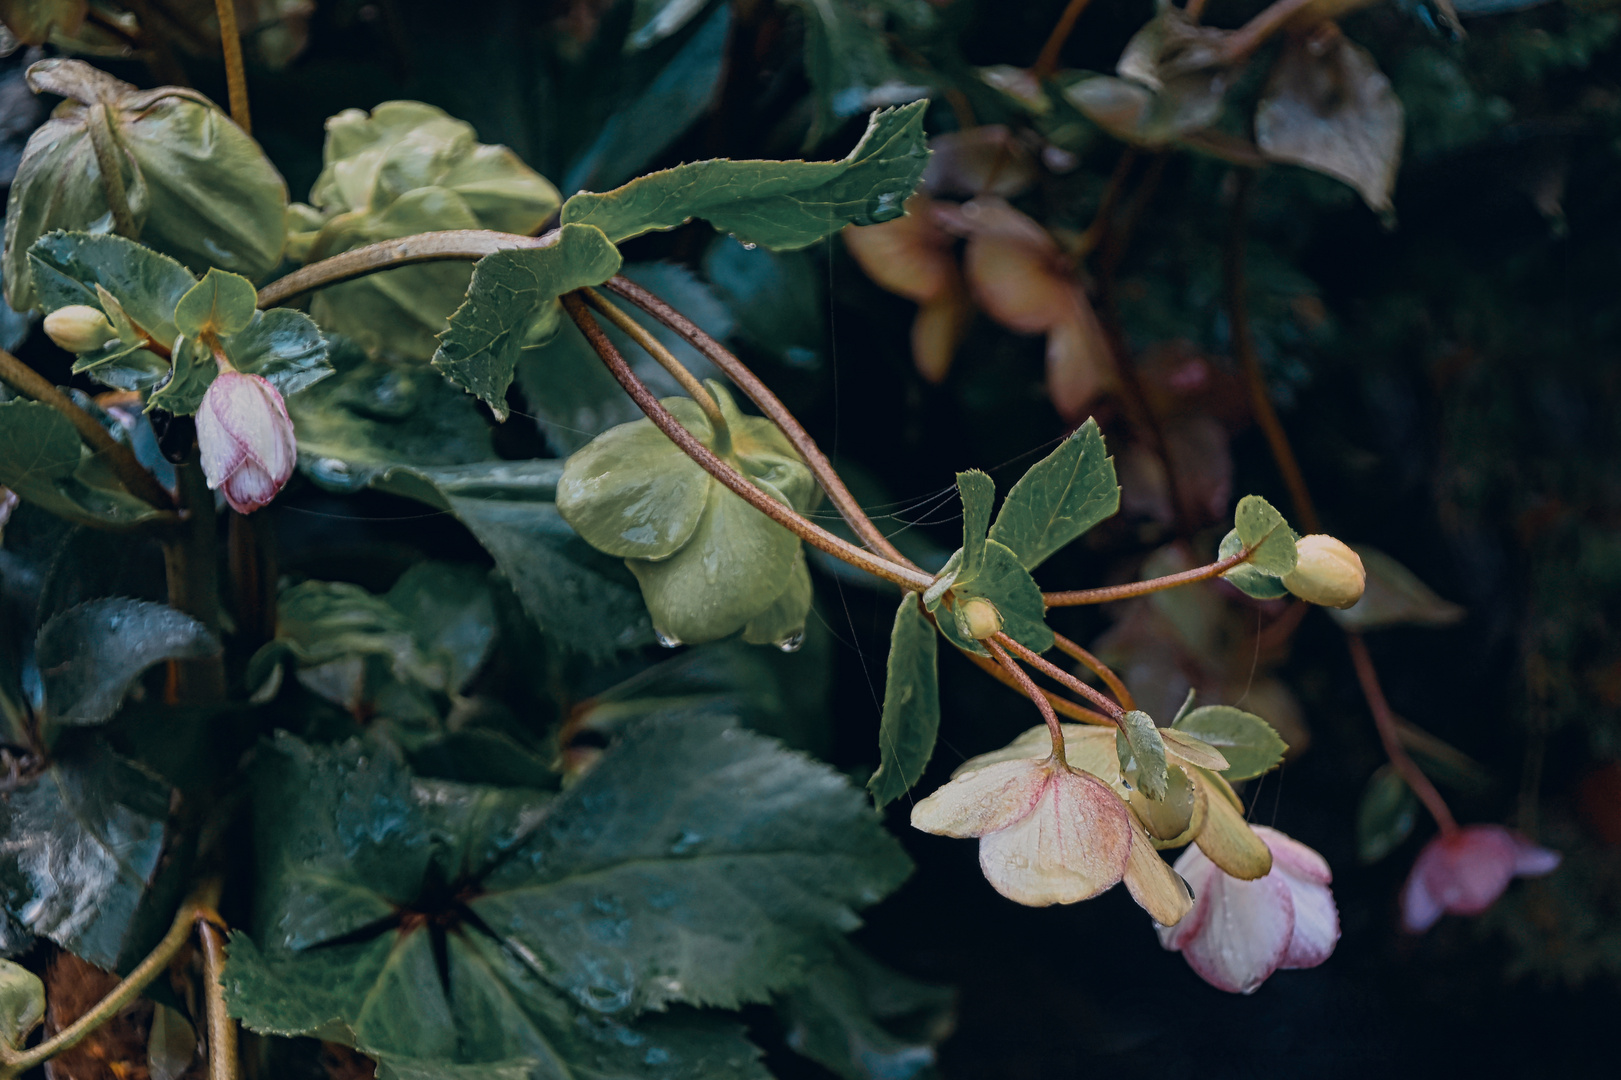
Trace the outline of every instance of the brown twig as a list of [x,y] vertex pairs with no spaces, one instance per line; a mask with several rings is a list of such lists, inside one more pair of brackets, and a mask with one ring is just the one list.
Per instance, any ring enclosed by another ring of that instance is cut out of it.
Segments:
[[1052,663],[1003,632],[999,632],[991,639],[997,644],[1018,656],[1026,662],[1067,688],[1081,695],[1098,707],[1112,719],[1118,719],[1126,711],[1121,706],[1098,691]]
[[637,321],[593,289],[585,288],[580,290],[589,305],[611,322],[634,341],[676,379],[686,393],[698,404],[717,432],[726,428],[726,421],[716,400],[696,377],[659,340]]
[[1072,640],[1060,634],[1054,633],[1056,647],[1086,667],[1101,678],[1121,705],[1128,711],[1135,710],[1136,705],[1132,694],[1116,673],[1093,654]]
[[1053,756],[1060,764],[1067,764],[1062,727],[1051,702],[1025,671],[1009,657],[1006,651],[995,640],[986,640],[981,643],[990,651],[997,663],[1013,677],[1019,687],[1038,708],[1049,730]]
[[245,132],[251,134],[251,123],[244,60],[235,4],[235,0],[214,0],[221,33],[221,42],[227,82],[229,106],[232,119]]
[[1057,68],[1063,47],[1069,38],[1080,15],[1088,5],[1089,0],[1070,0],[1049,35],[1037,59],[1030,69],[1031,76],[1039,81],[1048,78]]
[[197,927],[202,946],[206,1029],[208,1049],[208,1080],[237,1080],[240,1070],[236,1022],[230,1017],[224,997],[222,978],[225,962],[224,934],[217,915],[208,912],[198,914]]
[[1211,564],[1162,577],[1126,584],[1089,589],[1045,593],[1044,598],[1048,607],[1084,605],[1116,601],[1145,595],[1217,577],[1248,559],[1253,552],[1245,550]]
[[1407,753],[1401,743],[1397,721],[1386,700],[1370,655],[1360,634],[1347,631],[1345,637],[1360,684],[1373,716],[1382,745],[1393,767],[1424,804],[1444,835],[1457,831],[1455,819],[1434,785]]

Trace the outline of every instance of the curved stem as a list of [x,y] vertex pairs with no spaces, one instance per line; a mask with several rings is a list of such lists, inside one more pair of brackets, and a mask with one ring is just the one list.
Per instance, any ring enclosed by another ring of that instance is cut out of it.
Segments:
[[222,978],[225,962],[224,933],[218,916],[211,911],[199,915],[197,926],[202,948],[209,1080],[237,1080],[239,1073],[238,1035],[236,1022],[230,1017],[224,997]]
[[625,312],[593,289],[585,288],[580,290],[589,305],[605,317],[634,341],[672,375],[686,392],[701,408],[717,432],[726,429],[727,423],[715,399],[697,378],[649,331]]
[[1054,633],[1055,644],[1060,650],[1079,662],[1101,678],[1124,709],[1131,711],[1137,708],[1132,694],[1116,673],[1093,654],[1072,640],[1060,634]]
[[1141,596],[1217,577],[1249,558],[1252,553],[1246,550],[1211,564],[1175,574],[1133,583],[1090,589],[1045,593],[1044,598],[1048,607],[1075,606],[1109,602]]
[[244,132],[251,134],[251,122],[241,39],[234,0],[215,0],[215,6],[221,33],[221,43],[226,74],[231,117]]
[[851,544],[804,519],[791,508],[774,500],[706,447],[671,415],[635,374],[587,309],[585,300],[571,292],[561,298],[564,308],[622,387],[649,419],[685,453],[731,491],[808,543],[848,563],[907,589],[923,590],[933,583],[933,578],[922,571],[899,565]]
[[1047,78],[1057,69],[1063,47],[1070,36],[1078,18],[1088,4],[1089,0],[1070,0],[1054,26],[1030,72],[1031,76],[1039,81]]
[[101,102],[91,106],[87,118],[87,130],[100,174],[103,189],[117,234],[132,239],[138,236],[138,230],[128,203],[127,191],[124,183],[122,154],[112,130],[112,121],[109,107]]
[[132,494],[161,509],[171,509],[176,505],[169,492],[141,465],[131,449],[118,441],[94,417],[30,367],[7,351],[0,349],[0,378],[25,396],[54,408],[70,421],[80,436],[96,454],[104,456],[117,477]]
[[[1048,728],[1051,740],[1053,757],[1060,763],[1067,765],[1063,732],[1051,702],[1023,669],[1009,657],[1006,651],[994,640],[988,639],[982,642],[1002,668],[1012,675],[1017,684],[1039,709]],[[1006,635],[997,634],[1000,639]]]
[[1086,698],[1112,719],[1117,719],[1124,715],[1125,710],[1117,703],[1020,643],[1002,631],[995,635],[993,640],[1051,678]]
[[538,237],[484,230],[452,230],[424,233],[365,246],[310,264],[259,289],[258,307],[264,309],[282,304],[301,294],[347,281],[370,273],[423,262],[440,261],[475,261],[497,251],[547,247],[556,242],[559,234],[554,230]]
[[[1096,726],[1116,726],[1113,720],[1102,714],[1088,709],[1064,697],[1043,689],[1041,693],[1058,714],[1073,720]],[[1022,685],[1002,667],[989,657],[959,649],[962,654],[979,668],[1010,687],[1022,690]]]
[[826,456],[789,410],[741,360],[674,308],[645,289],[622,276],[616,276],[605,283],[608,289],[639,307],[687,340],[739,387],[782,432],[806,463],[833,504],[868,548],[892,562],[911,569],[917,566],[899,552],[863,511]]
[[1372,713],[1380,739],[1387,756],[1398,773],[1424,804],[1444,835],[1457,831],[1455,819],[1434,785],[1407,753],[1401,742],[1398,722],[1385,697],[1370,655],[1361,635],[1347,631],[1345,637],[1359,681]]

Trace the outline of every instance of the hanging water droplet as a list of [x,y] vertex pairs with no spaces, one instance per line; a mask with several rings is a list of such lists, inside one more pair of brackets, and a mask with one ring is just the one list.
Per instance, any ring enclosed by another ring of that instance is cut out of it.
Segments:
[[792,654],[800,650],[805,640],[805,634],[802,629],[774,643],[778,649],[784,653]]
[[681,647],[684,643],[678,638],[668,633],[661,629],[654,627],[654,633],[659,645],[663,647],[671,649]]
[[757,250],[758,244],[754,242],[744,242],[742,246],[745,251],[752,251]]

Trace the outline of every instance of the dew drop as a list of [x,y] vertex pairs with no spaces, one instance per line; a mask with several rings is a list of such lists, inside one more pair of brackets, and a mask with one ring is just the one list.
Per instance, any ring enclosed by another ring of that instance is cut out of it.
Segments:
[[744,242],[742,245],[743,249],[747,251],[752,251],[757,250],[758,244],[754,242]]
[[799,651],[805,640],[805,631],[800,630],[774,643],[778,649],[784,653],[791,654]]
[[654,632],[659,645],[663,647],[673,649],[682,646],[683,642],[678,638],[662,630],[655,627]]

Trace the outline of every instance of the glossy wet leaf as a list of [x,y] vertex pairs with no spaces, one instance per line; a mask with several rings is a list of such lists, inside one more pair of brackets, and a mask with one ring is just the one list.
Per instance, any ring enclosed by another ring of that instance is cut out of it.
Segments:
[[[1280,577],[1265,572],[1246,562],[1233,567],[1223,573],[1222,577],[1250,597],[1262,600],[1279,599],[1289,594]],[[1219,546],[1217,560],[1228,558],[1245,550],[1237,529],[1228,532]]]
[[38,976],[20,965],[9,960],[0,959],[0,1040],[12,1049],[20,1049],[31,1032],[43,1021],[46,1003],[44,985]]
[[73,425],[56,410],[42,403],[16,399],[0,403],[0,483],[22,498],[63,519],[100,528],[125,528],[156,516],[158,510],[124,490],[106,465],[82,446]]
[[146,669],[164,660],[201,658],[219,653],[219,644],[200,621],[165,605],[139,600],[106,597],[81,604],[53,616],[39,631],[36,654],[44,687],[47,712],[53,723],[67,725],[100,724],[112,718],[130,687]]
[[251,282],[241,276],[210,268],[201,281],[181,297],[174,311],[175,324],[180,333],[191,338],[198,338],[205,334],[224,337],[245,329],[255,313],[257,294]]
[[1354,546],[1367,574],[1363,597],[1349,609],[1327,609],[1330,616],[1340,625],[1352,630],[1361,631],[1396,625],[1449,626],[1462,620],[1466,613],[1465,609],[1440,597],[1413,573],[1384,552],[1364,546]]
[[1134,774],[1136,783],[1150,799],[1162,799],[1166,796],[1168,769],[1165,744],[1151,716],[1138,710],[1131,710],[1121,716],[1117,733],[1117,751],[1123,773],[1129,769]]
[[442,562],[421,562],[407,569],[385,596],[386,603],[401,613],[424,659],[436,673],[435,682],[448,692],[457,693],[478,670],[490,652],[495,636],[495,613],[486,570],[473,565]]
[[934,625],[923,612],[917,593],[906,592],[898,608],[893,625],[886,668],[885,693],[879,735],[880,766],[866,785],[880,807],[901,796],[919,781],[932,755],[940,719],[937,661],[937,640]]
[[465,303],[455,311],[434,355],[434,365],[449,378],[489,404],[500,420],[506,417],[505,395],[523,348],[543,342],[549,333],[531,336],[539,324],[548,324],[555,333],[556,321],[562,318],[556,298],[580,287],[600,284],[618,271],[621,261],[618,251],[599,230],[588,226],[563,226],[550,246],[497,252],[476,263]]
[[1271,159],[1300,165],[1339,179],[1356,189],[1370,208],[1385,215],[1391,212],[1391,195],[1400,161],[1405,119],[1400,100],[1370,54],[1330,25],[1310,34],[1289,38],[1278,58],[1255,114],[1256,145]]
[[1358,857],[1365,865],[1378,862],[1395,849],[1412,833],[1417,821],[1419,806],[1418,798],[1391,765],[1385,763],[1371,775],[1358,804],[1356,814],[1356,837]]
[[[397,677],[412,679],[442,689],[442,678],[435,679],[425,658],[419,653],[405,614],[382,598],[352,583],[305,580],[282,591],[277,601],[276,638],[261,648],[250,661],[244,678],[250,689],[258,689],[269,678],[274,667],[290,657],[302,669],[316,669],[355,657],[378,657],[387,663]],[[338,702],[347,703],[349,695],[342,695]]]
[[900,217],[903,203],[919,181],[928,155],[922,128],[923,102],[875,112],[862,140],[843,161],[830,162],[729,161],[724,159],[691,163],[644,176],[608,193],[577,193],[564,204],[562,221],[598,226],[614,243],[648,232],[675,228],[697,216],[742,241],[777,249],[801,248],[829,236],[847,224],[871,224]]
[[1010,490],[989,536],[1015,552],[1026,569],[1032,570],[1045,559],[1118,511],[1120,495],[1112,458],[1108,456],[1095,420],[1089,419],[1048,456],[1030,468]]
[[333,373],[333,369],[327,360],[327,343],[316,324],[307,315],[289,308],[276,308],[268,311],[251,313],[246,327],[224,339],[223,348],[229,360],[239,371],[265,378],[287,399]]
[[[996,540],[986,540],[980,570],[970,578],[964,573],[958,576],[951,590],[956,602],[952,612],[956,633],[954,643],[972,642],[972,636],[962,621],[961,614],[967,601],[977,598],[987,600],[995,606],[1002,619],[1004,632],[1028,648],[1042,653],[1053,646],[1053,633],[1045,622],[1045,603],[1039,588],[1014,552]],[[972,651],[980,651],[975,643]]]
[[1177,730],[1193,735],[1219,750],[1230,766],[1220,773],[1226,779],[1234,781],[1252,778],[1269,771],[1280,763],[1287,746],[1272,727],[1259,717],[1231,706],[1216,705],[1192,709],[1180,717],[1174,725]]

